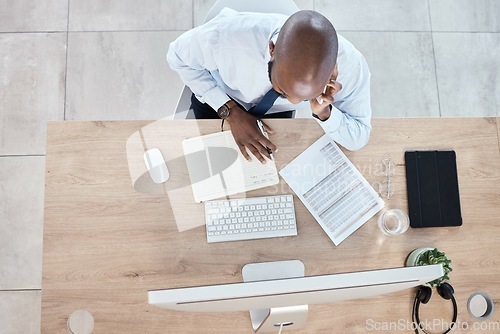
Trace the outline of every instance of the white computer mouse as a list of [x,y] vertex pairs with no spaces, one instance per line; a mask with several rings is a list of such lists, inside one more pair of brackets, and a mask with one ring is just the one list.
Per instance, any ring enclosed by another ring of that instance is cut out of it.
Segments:
[[144,160],[150,175],[152,179],[155,183],[159,184],[163,183],[169,179],[169,172],[160,150],[156,148],[152,148],[144,153]]

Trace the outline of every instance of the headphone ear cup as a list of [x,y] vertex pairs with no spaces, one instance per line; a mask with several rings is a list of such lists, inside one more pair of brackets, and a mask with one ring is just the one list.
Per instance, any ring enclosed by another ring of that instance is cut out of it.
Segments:
[[454,293],[454,289],[453,288],[450,284],[446,283],[444,283],[437,287],[438,294],[443,298],[447,300],[451,299]]
[[418,291],[417,293],[417,297],[418,299],[421,303],[426,304],[428,303],[430,299],[432,294],[432,290],[430,287],[424,286],[420,286]]

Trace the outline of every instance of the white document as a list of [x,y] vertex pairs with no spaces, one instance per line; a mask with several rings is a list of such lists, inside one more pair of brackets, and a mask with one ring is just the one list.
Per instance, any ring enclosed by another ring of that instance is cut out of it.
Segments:
[[281,170],[280,174],[304,204],[333,242],[338,245],[384,207],[384,203],[371,186],[330,137],[326,134],[317,141]]
[[226,131],[183,140],[183,147],[191,182],[195,202],[201,202],[261,188],[277,184],[279,179],[275,163],[266,159],[266,164],[262,164],[257,158],[253,157],[251,162],[247,161],[241,153],[230,131]]

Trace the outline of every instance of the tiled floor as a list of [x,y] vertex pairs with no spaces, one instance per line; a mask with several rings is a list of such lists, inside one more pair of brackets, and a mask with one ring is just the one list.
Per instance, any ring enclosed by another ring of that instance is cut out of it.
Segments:
[[[61,0],[19,1],[0,0],[0,330],[1,334],[18,333],[39,333],[40,324],[41,253],[44,179],[45,125],[46,120],[117,119],[156,119],[170,115],[182,87],[180,79],[166,66],[165,57],[168,44],[184,31],[203,22],[205,14],[216,0],[157,0],[133,1]],[[500,2],[496,0],[296,0],[300,8],[317,10],[329,18],[340,33],[350,40],[366,57],[372,73],[372,104],[374,117],[402,116],[413,117],[500,116]]]

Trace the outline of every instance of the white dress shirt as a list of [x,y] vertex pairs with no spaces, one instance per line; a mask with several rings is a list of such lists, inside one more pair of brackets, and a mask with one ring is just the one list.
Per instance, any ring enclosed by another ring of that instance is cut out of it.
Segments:
[[[176,71],[184,82],[201,102],[206,103],[216,110],[231,98],[240,104],[247,110],[256,105],[272,87],[268,73],[268,63],[270,59],[269,40],[276,41],[280,29],[288,17],[280,14],[268,13],[240,13],[226,7],[212,20],[183,34],[170,45],[167,55],[167,60],[171,68]],[[333,139],[348,150],[355,150],[364,146],[368,141],[371,129],[370,82],[370,72],[363,56],[349,41],[339,35],[339,50],[337,58],[338,70],[338,81],[343,87],[335,96],[330,117],[325,121],[316,120]],[[287,99],[279,97],[268,113],[301,109],[310,109],[309,102],[305,101],[297,105],[291,104]]]

